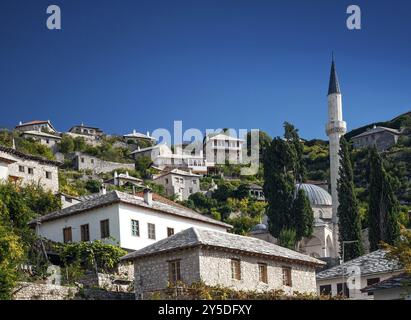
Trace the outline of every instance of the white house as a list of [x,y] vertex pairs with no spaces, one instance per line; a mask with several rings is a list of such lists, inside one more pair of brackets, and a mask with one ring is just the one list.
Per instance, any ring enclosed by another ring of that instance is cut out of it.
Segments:
[[39,130],[48,132],[52,133],[56,133],[57,131],[51,123],[50,120],[44,121],[46,120],[33,120],[35,121],[24,122],[26,123],[20,122],[15,128],[16,130],[23,131],[39,131]]
[[133,132],[125,135],[123,137],[126,141],[130,140],[135,141],[147,141],[153,144],[157,141],[156,140],[154,137],[151,137],[149,132],[146,133],[148,134],[145,134],[138,132],[134,129]]
[[228,161],[235,164],[242,164],[242,159],[243,145],[246,140],[230,136],[228,133],[221,132],[207,135],[204,141],[205,158],[206,158],[207,167],[213,167],[217,164],[224,164]]
[[73,242],[103,239],[110,243],[118,245],[126,250],[138,250],[166,237],[191,227],[221,231],[226,232],[231,226],[198,213],[192,210],[145,190],[143,197],[116,191],[98,194],[86,200],[56,212],[44,215],[32,221],[30,225],[35,226],[39,235],[50,240],[58,242]]
[[137,299],[149,299],[152,293],[158,293],[167,288],[168,284],[180,281],[188,284],[202,282],[208,285],[226,287],[236,290],[255,290],[259,292],[273,290],[282,290],[289,295],[297,291],[301,293],[316,293],[315,268],[322,267],[325,263],[309,256],[257,239],[209,229],[193,228],[187,229],[135,252],[126,255],[122,260],[134,261],[135,289]]
[[139,148],[131,153],[134,157],[136,159],[143,156],[151,158],[153,165],[163,171],[166,167],[179,168],[187,168],[191,169],[194,173],[207,173],[207,168],[206,163],[202,153],[198,154],[173,153],[170,147],[165,144],[158,144],[158,145],[151,147],[141,149]]
[[397,261],[386,258],[386,251],[380,249],[341,264],[332,268],[322,271],[317,274],[317,287],[318,293],[329,294],[333,296],[343,294],[350,299],[358,300],[369,299],[373,299],[373,295],[372,291],[364,292],[360,289],[373,285],[390,278],[403,272],[403,268]]
[[25,138],[31,138],[52,149],[54,152],[57,151],[57,144],[61,139],[62,138],[56,135],[44,132],[39,129],[40,130],[36,130],[24,131],[22,136]]

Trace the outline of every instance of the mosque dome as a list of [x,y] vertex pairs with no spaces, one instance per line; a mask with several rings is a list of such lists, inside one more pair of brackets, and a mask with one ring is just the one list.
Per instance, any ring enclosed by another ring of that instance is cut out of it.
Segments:
[[332,198],[330,194],[325,190],[322,188],[312,184],[297,184],[296,187],[297,189],[301,189],[305,191],[305,193],[309,200],[311,205],[314,206],[332,206]]
[[267,225],[263,224],[264,223],[260,223],[256,225],[251,229],[251,233],[255,234],[258,233],[263,233],[268,231],[268,229]]

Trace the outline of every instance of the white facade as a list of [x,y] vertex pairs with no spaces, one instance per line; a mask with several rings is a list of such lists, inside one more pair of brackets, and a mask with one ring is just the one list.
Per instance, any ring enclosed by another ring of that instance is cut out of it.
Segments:
[[[72,241],[77,242],[81,241],[81,226],[88,224],[89,234],[89,240],[101,240],[100,222],[107,219],[109,220],[109,230],[110,236],[115,240],[109,239],[104,240],[109,243],[117,245],[128,250],[138,250],[159,240],[166,238],[171,233],[176,233],[191,227],[201,228],[211,230],[226,232],[227,228],[226,226],[215,224],[176,215],[148,208],[120,202],[78,213],[61,217],[57,219],[41,222],[37,227],[38,234],[47,239],[58,242],[64,242],[63,231],[64,228],[71,228],[72,233]],[[155,239],[149,236],[149,224],[155,225]],[[132,229],[133,221],[135,226],[138,220],[138,236],[136,233],[136,228]]]
[[8,168],[10,163],[9,162],[9,161],[3,158],[0,158],[0,182],[3,181],[7,181],[9,176],[9,170]]
[[242,164],[242,156],[244,140],[238,138],[232,137],[227,134],[219,133],[219,134],[208,136],[206,137],[204,145],[206,161],[208,167],[213,167],[218,164],[223,165],[228,161],[233,164]]

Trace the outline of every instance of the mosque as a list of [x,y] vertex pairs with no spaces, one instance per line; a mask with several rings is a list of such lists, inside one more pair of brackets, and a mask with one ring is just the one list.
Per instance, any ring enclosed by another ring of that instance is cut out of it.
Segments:
[[[339,258],[338,223],[337,211],[338,205],[337,183],[338,177],[339,159],[338,152],[340,148],[340,137],[346,133],[346,124],[342,116],[342,99],[334,58],[332,60],[327,100],[328,98],[328,122],[326,125],[326,132],[329,139],[330,169],[330,187],[331,195],[326,189],[314,184],[305,183],[296,185],[296,189],[303,189],[309,200],[314,213],[314,231],[312,237],[302,239],[297,246],[297,250],[314,257],[329,261],[333,265]],[[268,228],[267,217],[265,217],[263,222],[253,227],[251,232],[251,236],[274,243],[277,240],[269,234]]]

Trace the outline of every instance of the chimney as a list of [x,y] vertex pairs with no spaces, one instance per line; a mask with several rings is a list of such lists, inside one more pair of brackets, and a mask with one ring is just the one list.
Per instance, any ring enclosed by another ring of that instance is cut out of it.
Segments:
[[144,202],[150,206],[151,206],[153,201],[152,198],[152,192],[150,188],[148,187],[147,186],[144,190]]
[[118,176],[118,174],[116,170],[114,173],[114,178],[117,178]]
[[150,133],[151,132],[147,131],[147,136],[150,137]]
[[133,129],[133,134],[136,134],[136,129]]
[[129,174],[127,170],[126,172],[126,176],[129,177]]
[[12,140],[12,149],[16,150],[16,145],[14,137]]
[[22,121],[21,122],[20,120],[19,125],[22,125]]
[[107,193],[106,186],[103,184],[102,184],[100,192],[100,194],[105,195]]

